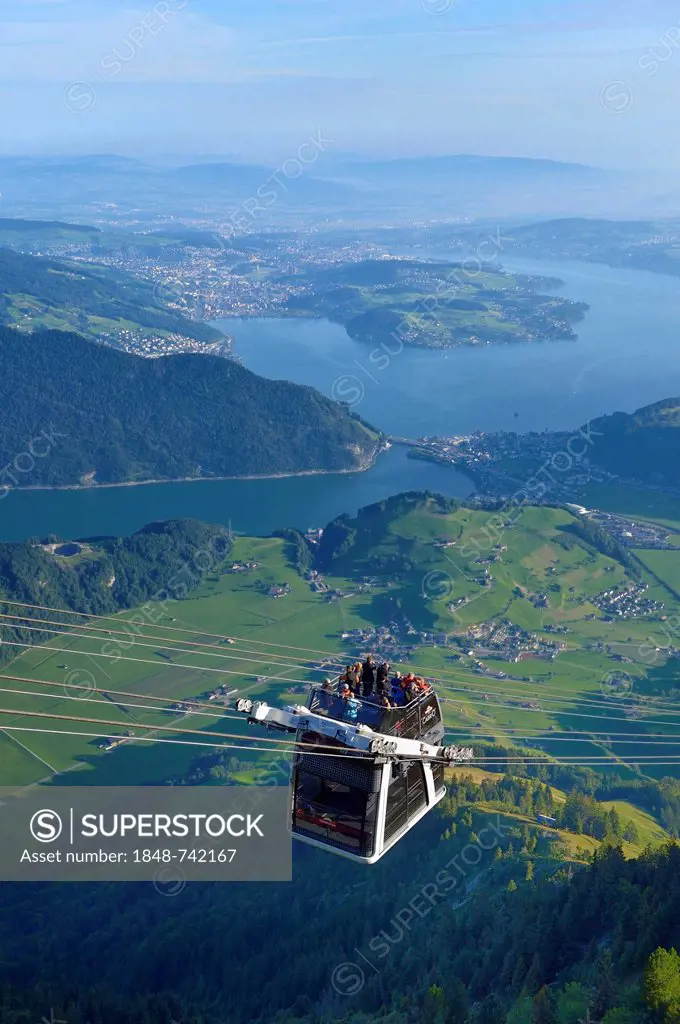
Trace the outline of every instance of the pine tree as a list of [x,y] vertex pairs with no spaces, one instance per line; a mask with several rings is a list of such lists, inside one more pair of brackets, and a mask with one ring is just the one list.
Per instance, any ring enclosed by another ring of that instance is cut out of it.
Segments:
[[555,1000],[552,992],[547,986],[543,986],[536,995],[533,1000],[532,1011],[532,1024],[555,1024]]
[[680,1019],[680,1016],[668,1016],[668,1010],[672,1013],[680,1004],[680,957],[674,947],[669,950],[659,947],[650,956],[644,971],[644,988],[645,998],[649,1007],[659,1013],[665,1013],[668,1020]]
[[597,982],[590,1009],[596,1020],[600,1020],[608,1010],[612,1008],[617,1002],[617,991],[613,973],[612,958],[610,950],[606,950],[598,955],[595,964]]
[[469,999],[466,987],[459,978],[455,978],[447,994],[447,1001],[446,1024],[466,1024],[469,1014]]

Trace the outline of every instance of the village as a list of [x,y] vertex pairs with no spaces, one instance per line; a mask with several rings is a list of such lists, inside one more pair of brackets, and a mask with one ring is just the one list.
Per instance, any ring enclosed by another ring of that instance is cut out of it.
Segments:
[[613,588],[606,590],[592,598],[591,602],[603,613],[602,618],[606,621],[611,621],[615,619],[629,619],[661,612],[664,607],[664,603],[643,597],[648,588],[647,582],[637,584],[630,584],[626,589]]
[[[589,446],[581,436],[563,432],[521,434],[505,431],[490,433],[478,431],[471,433],[445,437],[423,436],[413,443],[409,454],[413,457],[429,459],[455,466],[471,476],[480,495],[497,496],[510,495],[530,479],[537,478],[533,497],[537,502],[547,493],[557,496],[570,497],[574,491],[591,483],[600,483],[611,478],[611,474],[590,463],[588,456]],[[573,446],[575,439],[581,443],[578,447]]]
[[554,660],[561,651],[567,646],[563,641],[546,640],[504,619],[499,622],[493,620],[470,626],[461,642],[464,646],[466,638],[474,643],[466,650],[469,656],[477,658],[498,658],[511,662],[517,662],[532,658],[547,660]]
[[622,516],[597,510],[589,512],[583,508],[583,513],[587,515],[608,531],[622,546],[641,549],[674,550],[680,550],[680,545],[671,543],[668,528],[652,522],[641,522]]

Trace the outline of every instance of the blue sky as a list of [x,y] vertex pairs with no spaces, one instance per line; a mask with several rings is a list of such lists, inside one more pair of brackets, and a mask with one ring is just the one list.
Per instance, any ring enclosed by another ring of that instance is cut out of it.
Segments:
[[574,160],[608,166],[674,169],[680,164],[677,106],[680,82],[680,8],[663,0],[348,0],[0,0],[0,150],[7,152],[114,152],[142,155],[236,154],[262,160],[281,159],[320,128],[336,151],[382,156],[467,152]]

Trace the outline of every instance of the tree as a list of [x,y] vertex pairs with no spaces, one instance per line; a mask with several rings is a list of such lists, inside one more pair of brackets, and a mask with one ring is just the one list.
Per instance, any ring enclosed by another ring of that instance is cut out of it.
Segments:
[[476,1024],[504,1024],[505,1018],[505,1014],[502,1004],[496,995],[491,995],[485,999],[479,1008],[474,1019]]
[[544,985],[534,997],[532,1003],[532,1024],[555,1024],[556,1019],[555,1012],[555,1000],[551,989]]
[[659,1014],[663,1016],[664,1021],[670,1021],[680,1020],[680,957],[674,947],[669,950],[659,947],[650,956],[645,967],[643,979],[645,998],[648,1006]]
[[634,822],[630,821],[625,824],[622,836],[623,839],[631,843],[635,843],[639,842],[639,832]]
[[446,1024],[466,1024],[469,1014],[469,1000],[467,990],[465,986],[460,979],[455,978],[447,993],[447,1001]]
[[506,1020],[506,1024],[532,1024],[532,1015],[533,1001],[530,997],[526,996],[520,999],[507,1016]]
[[602,1024],[639,1024],[639,1015],[633,1010],[619,1007],[608,1011],[602,1019]]
[[509,880],[507,887],[507,891],[509,892],[513,892],[517,890],[517,885],[513,878]]
[[423,1018],[430,1024],[443,1024],[444,1018],[444,1008],[445,1002],[444,991],[442,987],[433,983],[428,989],[426,993],[423,1005]]
[[596,1020],[600,1019],[609,1009],[613,1008],[617,1001],[617,991],[613,971],[611,951],[607,949],[598,955],[595,964],[597,983],[590,1008]]
[[576,982],[569,982],[562,991],[557,994],[556,1024],[576,1024],[587,1015],[590,998],[589,994],[583,985]]

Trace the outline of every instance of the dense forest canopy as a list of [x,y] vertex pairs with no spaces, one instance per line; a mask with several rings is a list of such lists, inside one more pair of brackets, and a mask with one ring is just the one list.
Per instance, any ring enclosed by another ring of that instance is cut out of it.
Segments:
[[[278,474],[358,469],[367,463],[376,449],[376,438],[345,409],[308,387],[262,378],[228,359],[205,355],[179,355],[150,360],[93,344],[71,333],[44,332],[27,335],[0,327],[0,465],[8,469],[0,483],[24,486],[77,484],[85,475],[94,474],[97,483],[167,479]],[[44,441],[33,454],[29,444],[46,430],[53,432],[54,441],[47,452]],[[28,450],[30,457],[12,470],[15,460]]]
[[[472,900],[465,895],[471,867],[456,875],[463,851],[477,845],[490,821],[454,794],[441,812],[398,846],[382,869],[369,871],[336,859],[329,868],[327,854],[298,848],[293,885],[191,885],[169,900],[150,885],[3,886],[0,890],[0,941],[5,992],[0,1002],[2,1024],[20,1024],[49,1006],[69,1024],[169,1024],[170,1020],[207,1024],[294,1024],[370,1024],[576,1024],[584,1020],[614,1024],[670,1024],[677,1019],[670,1010],[680,991],[680,973],[673,949],[680,944],[680,851],[675,844],[627,861],[615,844],[604,847],[591,866],[574,870],[552,853],[537,829],[497,826],[497,840],[487,844]],[[430,909],[422,897],[435,890]]]
[[669,398],[639,409],[631,414],[618,412],[592,421],[590,425],[595,441],[590,460],[611,472],[626,478],[632,478],[654,484],[677,486],[680,481],[680,398]]

